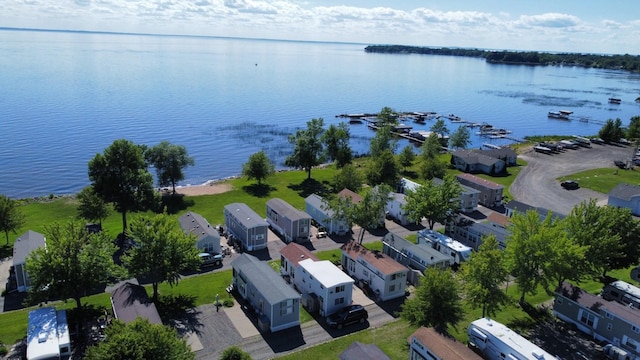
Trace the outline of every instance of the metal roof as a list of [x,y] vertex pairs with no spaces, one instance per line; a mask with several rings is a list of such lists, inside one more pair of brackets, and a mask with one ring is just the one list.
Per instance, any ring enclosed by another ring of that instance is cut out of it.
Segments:
[[276,304],[288,299],[299,299],[300,295],[282,279],[268,263],[264,262],[249,254],[243,253],[232,262],[232,267],[238,272],[244,276],[247,282],[251,283],[262,296],[271,304]]
[[225,210],[230,214],[238,221],[243,224],[247,228],[252,228],[262,226],[268,226],[268,223],[247,205],[243,203],[233,203],[225,206]]
[[45,236],[37,232],[29,230],[18,237],[14,244],[13,253],[13,264],[15,265],[25,263],[27,258],[32,251],[38,248],[46,246]]

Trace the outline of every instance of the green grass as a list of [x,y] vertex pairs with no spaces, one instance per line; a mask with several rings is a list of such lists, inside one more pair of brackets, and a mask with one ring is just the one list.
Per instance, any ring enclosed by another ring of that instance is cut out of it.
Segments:
[[626,183],[634,185],[640,185],[640,171],[636,170],[624,170],[616,168],[599,168],[576,173],[558,178],[559,181],[564,181],[569,179],[578,181],[581,187],[587,188],[604,194],[608,193],[618,185],[621,183]]

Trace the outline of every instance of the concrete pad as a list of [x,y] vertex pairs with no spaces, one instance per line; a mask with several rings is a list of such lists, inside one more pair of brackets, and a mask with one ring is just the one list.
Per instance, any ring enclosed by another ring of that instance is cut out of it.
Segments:
[[184,337],[186,341],[188,346],[190,346],[192,352],[195,352],[203,349],[203,346],[198,336],[193,332],[187,332]]
[[252,337],[253,336],[261,334],[256,327],[250,319],[246,315],[237,302],[232,307],[228,308],[225,307],[221,308],[229,318],[240,335],[244,338]]
[[360,304],[358,305],[366,306],[374,303],[374,301],[365,295],[361,289],[359,288],[354,284],[353,289],[352,295],[352,299],[354,304]]

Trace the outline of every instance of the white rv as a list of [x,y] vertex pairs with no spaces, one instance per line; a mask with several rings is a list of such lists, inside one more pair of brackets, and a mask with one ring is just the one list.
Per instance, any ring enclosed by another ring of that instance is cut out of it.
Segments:
[[640,288],[639,288],[628,283],[620,280],[618,280],[604,286],[602,290],[601,295],[605,300],[614,301],[637,308],[640,308]]
[[502,324],[487,318],[481,318],[471,323],[467,331],[469,338],[469,345],[481,353],[487,360],[541,360],[556,359],[556,357],[550,354],[507,327]]
[[441,253],[448,255],[452,258],[452,264],[459,266],[464,261],[468,260],[472,252],[472,248],[461,243],[447,236],[433,230],[425,229],[417,232],[417,240],[418,244],[422,243],[430,245],[435,249]]

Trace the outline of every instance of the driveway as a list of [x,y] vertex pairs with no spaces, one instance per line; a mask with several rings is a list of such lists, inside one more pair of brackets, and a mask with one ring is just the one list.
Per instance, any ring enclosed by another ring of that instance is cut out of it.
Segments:
[[567,149],[559,153],[550,155],[530,151],[518,156],[528,162],[511,186],[510,191],[515,200],[534,206],[546,208],[564,214],[568,214],[574,206],[585,200],[593,198],[606,205],[607,195],[583,188],[572,190],[566,190],[561,187],[557,178],[590,169],[610,167],[612,171],[626,171],[617,169],[614,164],[614,160],[623,160],[628,158],[632,155],[633,147],[629,146],[599,145],[593,144],[591,148]]

